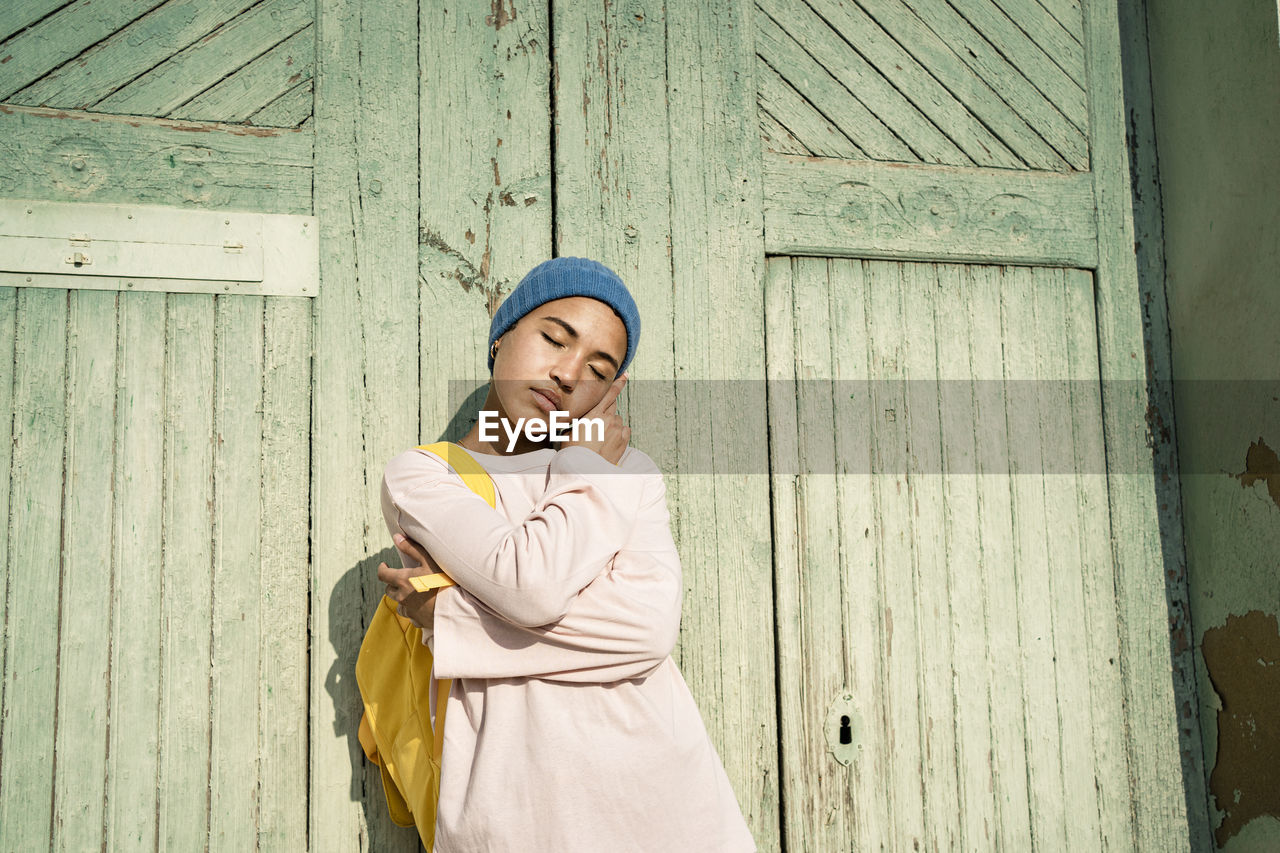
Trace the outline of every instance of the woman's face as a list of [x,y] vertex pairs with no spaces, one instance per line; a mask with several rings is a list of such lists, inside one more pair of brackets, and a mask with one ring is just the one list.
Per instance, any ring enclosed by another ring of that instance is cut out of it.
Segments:
[[582,417],[600,401],[616,376],[627,347],[626,329],[620,317],[605,303],[589,297],[572,296],[546,302],[522,317],[516,324],[499,338],[493,373],[494,387],[506,417],[513,420],[522,417],[546,421],[553,410],[567,411],[572,418]]

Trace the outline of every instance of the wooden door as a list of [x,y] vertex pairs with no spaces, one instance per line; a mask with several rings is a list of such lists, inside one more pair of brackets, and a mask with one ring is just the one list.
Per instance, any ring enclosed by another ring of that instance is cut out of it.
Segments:
[[864,2],[760,0],[756,13],[756,67],[763,146],[766,321],[777,621],[783,836],[787,849],[1006,850],[1176,849],[1186,845],[1149,449],[1143,441],[1143,368],[1120,107],[1115,9],[1104,3],[901,0]]
[[[0,421],[3,425],[3,632],[0,731],[0,850],[300,850],[307,844],[308,433],[311,298],[46,286],[6,274],[0,293]],[[0,16],[0,198],[117,205],[120,218],[162,207],[297,215],[311,213],[311,86],[314,34],[311,2],[6,2]]]

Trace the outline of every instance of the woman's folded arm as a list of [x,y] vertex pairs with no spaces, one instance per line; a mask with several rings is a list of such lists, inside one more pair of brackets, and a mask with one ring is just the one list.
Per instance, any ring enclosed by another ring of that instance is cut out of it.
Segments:
[[629,538],[648,475],[624,472],[588,448],[572,446],[558,451],[550,464],[548,488],[522,522],[513,523],[469,489],[439,458],[427,453],[405,453],[390,462],[383,480],[383,509],[388,525],[423,546],[437,566],[486,607],[516,626],[542,626],[563,618],[577,594],[602,571]]

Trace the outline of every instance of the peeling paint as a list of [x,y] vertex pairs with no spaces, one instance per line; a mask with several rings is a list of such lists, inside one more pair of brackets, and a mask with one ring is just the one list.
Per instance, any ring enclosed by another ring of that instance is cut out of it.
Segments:
[[1222,703],[1218,715],[1218,741],[1216,762],[1209,779],[1211,793],[1224,817],[1214,834],[1219,848],[1253,819],[1265,815],[1280,818],[1280,682],[1280,633],[1276,615],[1253,610],[1243,616],[1229,615],[1223,625],[1206,630],[1200,647],[1210,679]]
[[504,6],[503,0],[491,0],[491,13],[486,18],[486,24],[492,27],[496,30],[500,30],[504,26],[513,21],[517,16],[513,1]]
[[1257,442],[1251,443],[1246,453],[1245,470],[1234,476],[1240,481],[1242,488],[1250,487],[1260,480],[1264,482],[1271,500],[1280,508],[1280,459],[1275,451],[1266,444],[1260,436]]

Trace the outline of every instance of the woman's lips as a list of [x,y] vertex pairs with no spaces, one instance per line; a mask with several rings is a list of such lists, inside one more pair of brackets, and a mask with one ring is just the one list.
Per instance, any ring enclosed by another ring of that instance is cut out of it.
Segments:
[[546,412],[556,411],[559,407],[557,402],[545,393],[536,389],[533,389],[534,398],[537,405]]

